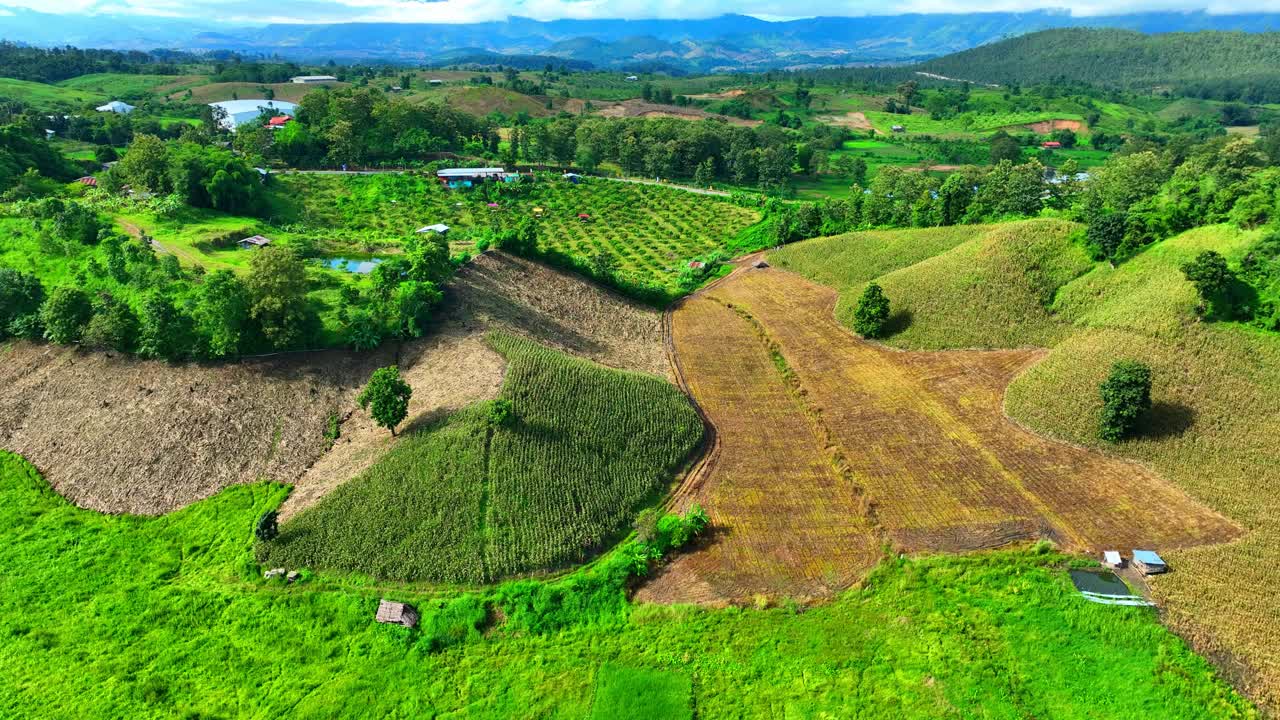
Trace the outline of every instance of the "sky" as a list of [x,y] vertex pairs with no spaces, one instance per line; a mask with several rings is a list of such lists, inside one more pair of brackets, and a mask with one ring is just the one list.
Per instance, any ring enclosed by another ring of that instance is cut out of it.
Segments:
[[[876,0],[743,0],[265,0],[0,0],[0,15],[4,8],[24,8],[46,13],[131,15],[188,19],[204,23],[214,20],[243,24],[262,24],[274,22],[439,22],[454,23],[500,20],[513,15],[544,20],[564,18],[596,19],[605,18],[705,18],[727,13],[747,14],[771,20],[821,15],[836,16],[881,15],[912,12],[967,12],[1022,11],[1063,7],[1063,0],[901,0],[890,5]],[[1073,0],[1070,6],[1073,15],[1106,15],[1148,11],[1206,10],[1223,14],[1258,11],[1280,12],[1280,0]]]

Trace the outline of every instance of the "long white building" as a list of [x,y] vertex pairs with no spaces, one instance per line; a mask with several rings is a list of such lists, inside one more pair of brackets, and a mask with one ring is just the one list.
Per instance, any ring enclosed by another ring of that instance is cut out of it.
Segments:
[[218,116],[219,123],[225,128],[234,132],[241,124],[254,121],[261,115],[264,110],[270,110],[282,115],[294,115],[298,108],[297,104],[285,101],[260,99],[242,99],[213,103],[209,103]]

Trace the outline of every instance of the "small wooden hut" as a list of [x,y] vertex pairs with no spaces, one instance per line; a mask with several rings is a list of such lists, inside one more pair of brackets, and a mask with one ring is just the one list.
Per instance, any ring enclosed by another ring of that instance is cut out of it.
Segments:
[[379,604],[376,614],[377,623],[397,624],[410,628],[416,627],[420,619],[418,611],[411,605],[382,599]]

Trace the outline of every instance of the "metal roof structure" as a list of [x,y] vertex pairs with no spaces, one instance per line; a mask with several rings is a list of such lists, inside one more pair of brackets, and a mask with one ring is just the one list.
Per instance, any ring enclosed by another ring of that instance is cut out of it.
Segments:
[[445,234],[450,230],[449,226],[442,223],[425,226],[415,231],[417,233],[434,232],[440,234]]
[[437,171],[437,177],[442,178],[464,178],[501,176],[506,174],[505,169],[500,167],[487,167],[485,168],[466,168],[444,169]]

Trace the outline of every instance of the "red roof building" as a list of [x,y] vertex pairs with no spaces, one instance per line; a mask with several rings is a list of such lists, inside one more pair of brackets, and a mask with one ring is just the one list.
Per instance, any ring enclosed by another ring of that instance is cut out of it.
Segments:
[[290,116],[286,115],[281,115],[270,118],[267,127],[273,129],[278,129],[294,119]]
[[1042,148],[1051,149],[1058,149],[1062,147],[1061,142],[1057,141],[1047,141],[1042,143]]

